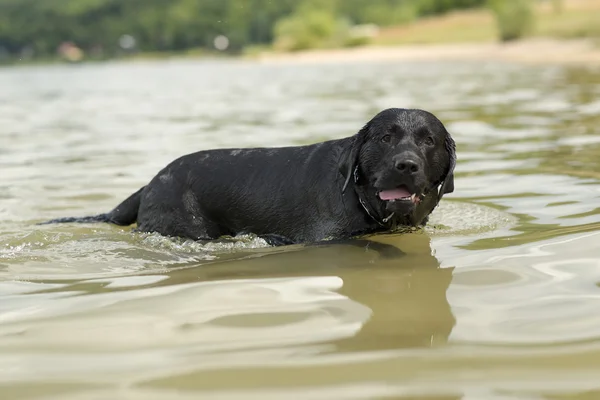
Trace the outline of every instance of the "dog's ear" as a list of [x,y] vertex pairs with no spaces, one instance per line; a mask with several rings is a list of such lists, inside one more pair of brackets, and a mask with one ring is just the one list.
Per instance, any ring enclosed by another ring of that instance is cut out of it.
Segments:
[[368,123],[356,134],[351,139],[350,145],[341,156],[339,164],[339,172],[346,178],[341,192],[344,193],[348,185],[354,174],[354,170],[358,163],[359,154],[362,146],[366,139],[369,128]]
[[447,152],[449,156],[449,167],[445,177],[440,188],[438,196],[438,202],[440,201],[444,194],[451,193],[454,191],[454,171],[456,164],[456,154],[455,143],[450,134],[447,133],[444,145]]

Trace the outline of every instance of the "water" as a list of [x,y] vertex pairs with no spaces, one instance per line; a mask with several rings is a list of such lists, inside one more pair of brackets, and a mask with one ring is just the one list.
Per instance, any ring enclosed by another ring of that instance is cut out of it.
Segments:
[[[465,63],[372,63],[337,65],[272,65],[233,61],[163,61],[141,63],[15,68],[0,69],[0,391],[2,399],[343,399],[594,399],[600,397],[600,75],[600,69]],[[347,245],[271,248],[252,236],[206,244],[164,238],[109,225],[33,225],[49,218],[105,212],[143,185],[170,160],[195,150],[233,146],[270,146],[305,143],[351,135],[379,110],[393,106],[426,108],[443,120],[459,145],[455,193],[445,197],[425,231],[374,237],[376,241],[395,245],[403,255]]]

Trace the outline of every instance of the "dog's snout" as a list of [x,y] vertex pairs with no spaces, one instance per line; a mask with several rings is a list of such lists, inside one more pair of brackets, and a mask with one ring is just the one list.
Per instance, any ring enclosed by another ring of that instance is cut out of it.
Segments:
[[419,172],[420,168],[420,166],[418,162],[414,160],[408,159],[405,159],[401,160],[396,160],[395,162],[395,166],[400,172],[412,174]]

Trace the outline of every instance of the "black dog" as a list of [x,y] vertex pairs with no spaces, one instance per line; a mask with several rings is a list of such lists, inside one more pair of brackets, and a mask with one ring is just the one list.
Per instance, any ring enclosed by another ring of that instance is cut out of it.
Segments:
[[57,219],[47,223],[70,222],[108,222],[119,225],[138,224],[138,230],[200,240],[250,233],[263,237],[271,244],[303,243],[345,238],[363,234],[390,231],[400,226],[423,226],[443,195],[454,191],[455,143],[441,122],[433,115],[423,110],[394,109],[383,110],[370,121],[354,136],[305,146],[276,148],[222,149],[202,151],[180,157],[167,166],[145,186],[129,197],[109,213],[90,217]]

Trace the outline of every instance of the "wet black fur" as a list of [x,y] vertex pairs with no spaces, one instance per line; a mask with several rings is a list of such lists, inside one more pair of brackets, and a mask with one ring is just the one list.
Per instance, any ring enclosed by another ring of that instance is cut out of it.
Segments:
[[[202,240],[216,239],[221,236],[254,233],[274,244],[304,243],[346,238],[361,234],[389,231],[399,226],[423,226],[443,195],[454,191],[453,171],[456,159],[454,141],[441,122],[432,114],[422,110],[388,109],[378,114],[353,136],[304,146],[273,148],[225,149],[202,151],[180,157],[168,165],[148,183],[108,213],[90,217],[57,219],[46,223],[75,222],[106,222],[124,226],[137,223],[139,231]],[[422,201],[416,208],[411,202],[386,203],[377,197],[377,191],[395,188],[404,184],[413,192],[426,193]],[[411,159],[419,169],[414,174],[399,170],[397,165]],[[384,221],[392,212],[394,217]]]

